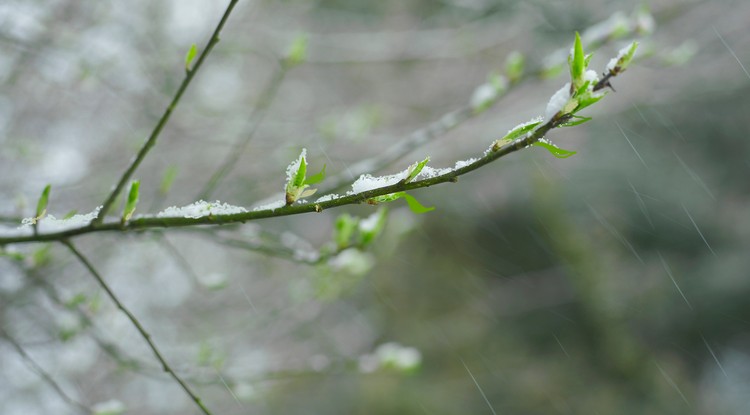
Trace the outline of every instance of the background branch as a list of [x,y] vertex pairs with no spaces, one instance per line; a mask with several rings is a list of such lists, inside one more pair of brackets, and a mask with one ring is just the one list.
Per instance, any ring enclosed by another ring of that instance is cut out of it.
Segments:
[[162,366],[163,370],[169,374],[191,398],[204,414],[211,415],[209,409],[203,404],[201,400],[171,367],[167,362],[151,338],[151,336],[145,329],[136,317],[123,304],[86,257],[81,254],[71,242],[67,240],[63,240],[62,242],[92,275],[114,303],[128,318],[146,342]]

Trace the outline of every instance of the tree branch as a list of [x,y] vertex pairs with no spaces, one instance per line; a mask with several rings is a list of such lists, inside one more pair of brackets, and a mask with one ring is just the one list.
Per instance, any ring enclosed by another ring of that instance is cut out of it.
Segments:
[[478,169],[500,158],[529,146],[546,135],[548,131],[568,121],[564,118],[557,118],[549,121],[524,137],[507,144],[494,151],[489,151],[481,158],[463,167],[438,176],[406,183],[400,182],[392,185],[340,197],[320,202],[311,202],[291,205],[273,209],[267,209],[223,215],[209,215],[196,218],[182,217],[140,217],[124,224],[119,221],[100,224],[92,223],[88,225],[62,231],[19,236],[0,237],[0,246],[12,243],[27,243],[49,241],[62,241],[76,236],[100,232],[117,232],[140,231],[152,229],[185,227],[199,225],[220,225],[238,223],[267,218],[287,216],[313,212],[320,212],[326,209],[365,202],[373,198],[398,192],[433,186],[438,184],[457,181],[458,177]]
[[86,257],[81,254],[70,241],[66,240],[60,241],[72,252],[97,281],[117,307],[126,315],[144,339],[162,366],[163,370],[169,374],[182,388],[190,397],[205,415],[211,415],[211,413],[199,398],[172,368],[166,361],[157,347],[151,339],[151,335],[147,332],[136,317],[126,308]]
[[238,0],[231,0],[221,19],[200,55],[192,68],[186,70],[186,75],[171,102],[141,149],[123,174],[114,188],[105,201],[97,217],[93,220],[92,224],[100,224],[115,202],[116,199],[126,184],[148,153],[154,146],[161,132],[167,123],[173,111],[178,104],[183,94],[202,65],[206,58],[213,48],[219,41],[219,35],[222,29]]

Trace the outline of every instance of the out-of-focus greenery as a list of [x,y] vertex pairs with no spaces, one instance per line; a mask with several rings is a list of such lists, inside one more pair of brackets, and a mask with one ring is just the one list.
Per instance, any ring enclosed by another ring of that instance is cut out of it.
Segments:
[[[309,266],[219,245],[197,233],[166,233],[166,239],[112,235],[82,240],[80,246],[149,329],[166,354],[215,413],[433,414],[744,414],[749,403],[750,239],[750,145],[748,138],[750,38],[745,29],[750,6],[740,1],[659,1],[650,6],[656,20],[655,34],[642,40],[643,54],[614,85],[616,91],[589,112],[592,122],[550,133],[551,141],[578,154],[564,160],[532,147],[449,184],[413,193],[431,212],[416,217],[405,208],[391,208],[385,229],[367,252],[346,251],[350,260]],[[555,49],[569,48],[574,34],[627,9],[617,2],[368,1],[247,2],[230,21],[215,52],[184,99],[152,155],[134,179],[140,180],[138,212],[189,203],[223,155],[249,130],[247,116],[289,42],[307,32],[306,61],[291,70],[242,161],[215,193],[222,201],[248,206],[284,189],[284,167],[307,146],[310,166],[324,166],[330,176],[393,145],[401,136],[468,102],[474,89],[514,51],[522,52],[528,68],[538,67]],[[52,182],[47,212],[86,211],[98,204],[148,132],[184,73],[185,52],[205,39],[223,5],[145,1],[87,7],[74,1],[61,1],[48,10],[33,2],[9,2],[2,8],[2,68],[0,156],[0,214],[33,216],[36,197]],[[117,398],[133,413],[185,413],[194,409],[173,383],[159,374],[141,340],[62,249],[45,246],[0,258],[0,322],[77,400],[91,404]],[[446,166],[480,153],[515,125],[543,113],[548,97],[567,80],[564,74],[545,81],[528,77],[481,115],[407,156],[387,174],[430,156],[430,166]],[[74,413],[0,339],[0,413]],[[286,246],[307,246],[284,232],[300,233],[315,249],[330,242],[338,213],[364,218],[374,212],[372,205],[248,224],[236,233],[265,242],[278,233]],[[376,364],[378,347],[393,342],[419,351],[422,360],[406,371],[393,364]],[[602,68],[622,45],[615,41],[594,54],[592,67]],[[102,338],[126,351],[130,359],[114,359]],[[165,170],[171,171],[168,190],[159,190]],[[50,286],[62,296],[58,305],[49,294]]]

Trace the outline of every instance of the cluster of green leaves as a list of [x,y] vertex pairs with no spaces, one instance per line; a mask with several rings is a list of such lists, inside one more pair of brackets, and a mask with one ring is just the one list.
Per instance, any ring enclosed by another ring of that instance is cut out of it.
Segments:
[[353,247],[364,249],[368,247],[381,233],[386,224],[387,212],[387,208],[382,208],[366,219],[362,219],[346,214],[339,215],[336,220],[333,235],[333,240],[337,251]]

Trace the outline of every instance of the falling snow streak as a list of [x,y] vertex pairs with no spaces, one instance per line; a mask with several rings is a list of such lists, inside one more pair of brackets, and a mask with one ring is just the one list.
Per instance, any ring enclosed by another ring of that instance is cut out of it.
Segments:
[[728,44],[727,44],[722,36],[715,27],[711,26],[721,42],[727,49],[734,58],[738,63],[748,78],[750,79],[750,74],[736,54]]
[[559,339],[554,333],[553,336],[556,341],[567,358],[570,358],[570,356]]
[[703,335],[701,334],[700,336],[705,345],[712,356],[717,365],[720,369],[724,375],[725,377],[729,378],[729,377],[713,350]]
[[644,216],[650,225],[653,230],[655,227],[648,211],[645,203],[639,192],[635,188],[633,184],[629,180],[628,183],[636,197],[639,207]]
[[216,370],[218,376],[221,382],[225,387],[236,402],[240,408],[244,408],[243,404],[241,402],[232,389],[218,370]]
[[497,415],[497,414],[487,397],[483,391],[483,390],[464,361],[460,359],[467,372],[476,386],[485,401],[490,409],[493,415]]
[[715,256],[716,256],[716,254],[708,242],[691,215],[684,204],[682,204],[682,206],[685,212],[698,233],[705,244],[711,253]]
[[663,257],[660,252],[657,252],[660,260],[667,274],[673,283],[677,290],[684,300],[690,309],[693,310],[693,308],[691,304],[677,283],[673,275],[669,266]]
[[678,386],[671,378],[662,368],[657,362],[654,362],[660,372],[665,379],[677,392],[685,403],[689,406],[691,406],[689,402]]
[[638,253],[629,241],[617,231],[617,229],[612,225],[602,216],[590,205],[587,205],[597,221],[609,232],[621,243],[632,252],[639,262],[644,263],[644,262]]
[[673,153],[678,160],[682,166],[688,173],[695,182],[699,184],[708,195],[714,200],[717,200],[713,194],[707,186],[697,174],[691,169],[687,165],[677,154],[674,150]]
[[615,123],[622,134],[643,165],[645,166],[643,167],[648,167],[646,163],[634,146],[623,129],[618,122],[615,122]]

